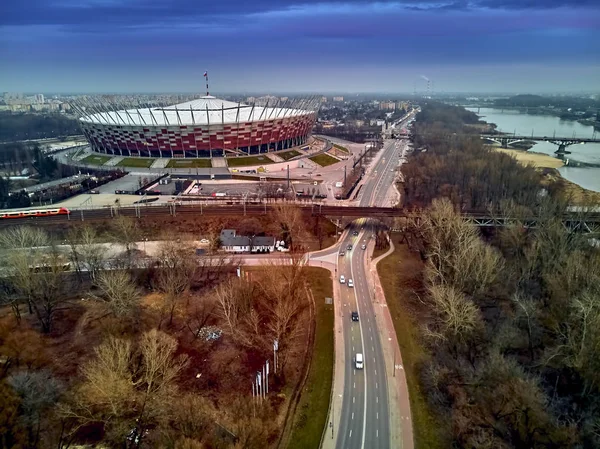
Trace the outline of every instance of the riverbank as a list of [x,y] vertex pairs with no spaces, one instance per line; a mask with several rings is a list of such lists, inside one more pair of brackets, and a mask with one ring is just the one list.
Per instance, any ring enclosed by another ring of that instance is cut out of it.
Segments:
[[564,162],[561,160],[545,154],[537,153],[514,149],[506,149],[498,147],[493,150],[514,156],[520,163],[526,165],[530,164],[537,168],[551,168],[555,169],[564,166]]
[[549,183],[554,181],[560,183],[564,192],[571,200],[572,204],[577,205],[600,204],[600,192],[589,190],[584,188],[579,185],[564,178],[557,169],[564,166],[564,161],[545,154],[539,153],[534,153],[520,150],[497,148],[493,150],[508,154],[515,157],[519,162],[525,165],[531,165],[539,169],[552,169],[546,171],[546,181]]

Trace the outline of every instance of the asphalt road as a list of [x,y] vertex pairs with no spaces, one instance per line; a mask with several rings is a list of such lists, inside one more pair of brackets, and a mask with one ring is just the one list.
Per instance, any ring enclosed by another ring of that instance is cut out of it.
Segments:
[[[368,245],[373,232],[372,228],[366,219],[359,219],[341,243],[341,248],[345,248],[345,257],[339,257],[337,276],[344,275],[347,283],[341,286],[341,294],[345,360],[343,397],[336,448],[341,449],[384,449],[391,448],[389,399],[388,394],[388,381],[380,334],[375,315],[376,311],[372,300],[373,290],[368,281],[363,244]],[[371,170],[369,176],[362,188],[360,206],[377,206],[386,202],[390,187],[395,180],[399,157],[405,144],[390,140],[385,142],[381,155]],[[364,367],[361,371],[355,368],[355,358],[357,353],[363,353]],[[351,321],[351,311],[359,311],[359,322]],[[349,278],[354,281],[354,288],[347,287]],[[353,245],[351,252],[346,249],[349,244]],[[358,231],[358,236],[353,235],[354,230]]]

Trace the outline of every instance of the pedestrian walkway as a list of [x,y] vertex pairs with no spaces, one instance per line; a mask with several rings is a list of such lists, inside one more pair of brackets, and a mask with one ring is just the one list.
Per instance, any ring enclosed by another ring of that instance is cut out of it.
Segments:
[[105,166],[115,166],[125,159],[125,157],[119,156],[115,157],[114,157],[106,162],[104,165]]
[[157,169],[162,168],[166,168],[171,159],[167,158],[158,158],[156,159],[155,159],[150,168],[155,168]]
[[227,162],[225,158],[221,157],[212,157],[211,159],[211,163],[213,168],[222,167],[227,167]]

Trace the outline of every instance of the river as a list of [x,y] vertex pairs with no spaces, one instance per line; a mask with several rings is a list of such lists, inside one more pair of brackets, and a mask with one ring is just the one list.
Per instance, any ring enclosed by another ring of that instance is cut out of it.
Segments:
[[[531,115],[508,109],[479,108],[479,113],[480,117],[487,122],[496,124],[498,131],[520,135],[532,135],[544,136],[571,137],[592,137],[594,130],[592,126],[583,125],[575,121],[566,121],[553,116]],[[600,192],[600,144],[578,144],[567,147],[567,151],[572,153],[566,156],[569,160],[598,165],[598,167],[588,168],[565,166],[557,169],[564,178],[587,189]],[[548,142],[538,142],[529,150],[554,156],[557,146]],[[466,108],[477,113],[478,108]]]

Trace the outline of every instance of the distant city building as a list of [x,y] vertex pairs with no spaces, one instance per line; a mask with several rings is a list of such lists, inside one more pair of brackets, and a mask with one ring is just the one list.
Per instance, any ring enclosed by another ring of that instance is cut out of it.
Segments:
[[321,100],[320,98],[321,103],[327,103],[327,97],[323,96],[322,98],[321,96]]
[[331,99],[335,102],[342,102],[344,101],[344,97],[342,96],[336,96]]
[[35,98],[36,103],[41,104],[45,103],[44,102],[44,95],[42,94],[37,94],[36,93]]
[[395,110],[396,106],[397,105],[393,102],[381,102],[379,105],[380,110]]

